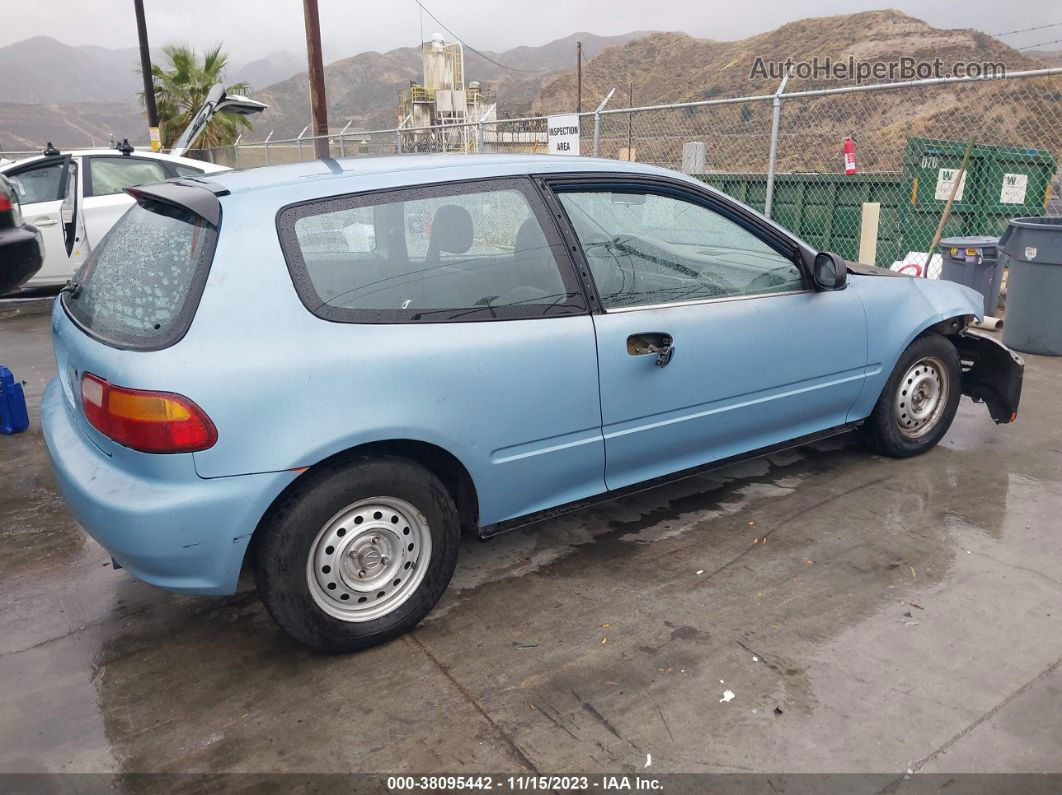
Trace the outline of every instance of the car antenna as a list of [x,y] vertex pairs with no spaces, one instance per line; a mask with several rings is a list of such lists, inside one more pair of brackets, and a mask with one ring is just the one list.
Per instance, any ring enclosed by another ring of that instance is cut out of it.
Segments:
[[48,141],[46,146],[42,153],[45,156],[55,156],[60,154],[60,151],[56,148],[54,146],[51,141]]
[[128,156],[135,151],[133,146],[129,143],[127,138],[123,138],[121,143],[116,146],[116,150],[120,151],[123,156]]

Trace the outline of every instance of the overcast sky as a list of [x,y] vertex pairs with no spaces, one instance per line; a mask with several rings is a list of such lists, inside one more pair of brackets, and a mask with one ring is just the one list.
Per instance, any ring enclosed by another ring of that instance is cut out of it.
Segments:
[[[682,31],[698,37],[728,40],[763,32],[795,19],[857,12],[891,5],[940,28],[974,28],[992,34],[1062,21],[1062,9],[1044,0],[926,0],[896,3],[829,0],[740,0],[538,0],[423,0],[425,7],[465,41],[478,49],[499,51],[520,45],[539,45],[580,30],[605,35],[640,30]],[[178,39],[202,47],[221,41],[236,61],[248,61],[277,50],[304,53],[302,0],[145,0],[149,35],[154,46]],[[94,44],[113,47],[136,45],[136,31],[132,0],[45,0],[31,5],[15,0],[0,23],[0,46],[38,35],[47,35],[69,44]],[[384,51],[402,46],[415,46],[419,40],[420,12],[415,0],[319,0],[323,43],[328,61],[368,50]],[[1011,46],[1025,46],[1062,38],[1061,26],[1004,37]],[[439,27],[425,13],[423,21],[425,39]],[[1062,43],[1053,43],[1046,49],[1062,49]]]

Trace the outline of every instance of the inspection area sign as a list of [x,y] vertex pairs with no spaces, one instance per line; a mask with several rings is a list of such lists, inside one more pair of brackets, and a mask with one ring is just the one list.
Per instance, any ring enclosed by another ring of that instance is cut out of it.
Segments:
[[565,114],[548,116],[548,154],[579,156],[580,152],[580,120],[578,114]]

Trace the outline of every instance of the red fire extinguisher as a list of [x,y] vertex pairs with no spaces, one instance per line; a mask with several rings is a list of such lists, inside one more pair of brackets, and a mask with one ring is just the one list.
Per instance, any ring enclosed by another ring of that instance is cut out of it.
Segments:
[[857,173],[855,153],[855,145],[853,136],[849,135],[844,137],[843,147],[844,167],[846,175],[853,175]]

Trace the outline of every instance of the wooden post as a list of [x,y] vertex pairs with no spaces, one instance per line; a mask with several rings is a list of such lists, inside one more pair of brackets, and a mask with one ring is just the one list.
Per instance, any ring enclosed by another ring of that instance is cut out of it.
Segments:
[[932,258],[942,236],[943,230],[950,215],[957,191],[962,182],[968,166],[972,151],[976,144],[976,137],[971,137],[965,152],[959,171],[956,175],[951,190],[929,249],[923,273],[923,278],[927,278]]
[[134,0],[134,7],[137,26],[144,91],[145,107],[148,119],[149,129],[149,135],[152,151],[158,152],[161,147],[158,125],[158,116],[153,81],[149,47],[147,34],[143,0]]
[[880,202],[863,202],[862,207],[861,228],[860,232],[858,262],[870,265],[876,265],[876,252],[880,218]]
[[331,157],[327,137],[328,131],[327,107],[320,33],[320,26],[317,0],[303,0],[308,64],[308,71],[311,105],[311,112],[315,157],[319,159]]
[[582,109],[581,103],[582,97],[582,42],[578,40],[577,45],[577,108],[576,106],[577,113],[580,113]]

